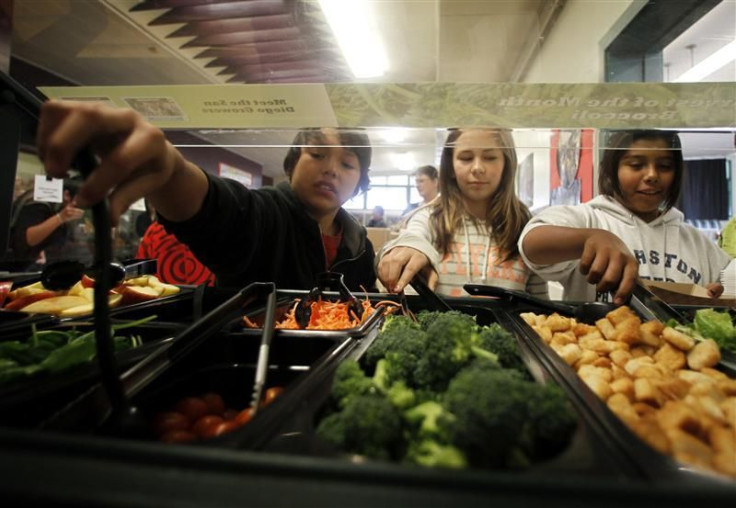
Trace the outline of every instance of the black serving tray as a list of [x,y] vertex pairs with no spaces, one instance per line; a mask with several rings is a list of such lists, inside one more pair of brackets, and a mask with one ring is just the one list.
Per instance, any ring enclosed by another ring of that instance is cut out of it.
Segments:
[[[12,426],[26,428],[35,428],[45,419],[71,401],[99,380],[99,370],[97,362],[93,361],[55,374],[42,374],[26,379],[17,380],[0,386],[0,426]],[[124,369],[130,367],[160,349],[168,346],[181,327],[165,323],[150,322],[121,330],[120,334],[140,336],[143,343],[139,347],[122,351],[116,354],[116,359],[120,367]],[[68,322],[36,328],[40,330],[59,330],[64,331],[75,329],[85,332],[94,330],[93,324],[87,321]],[[31,334],[31,326],[19,329],[5,337],[9,340],[27,340]]]
[[[378,329],[374,328],[360,340],[351,339],[341,353],[334,356],[321,372],[310,375],[307,381],[289,397],[285,397],[280,411],[274,411],[267,417],[251,423],[241,432],[232,436],[238,447],[269,453],[329,458],[344,463],[377,464],[390,468],[399,480],[406,471],[425,468],[403,466],[396,464],[347,455],[322,441],[315,434],[315,428],[320,414],[329,397],[335,370],[340,362],[348,358],[359,360],[378,334]],[[578,428],[568,448],[554,459],[538,463],[517,474],[530,475],[578,474],[586,477],[604,477],[618,480],[642,477],[625,455],[618,450],[615,443],[605,440],[594,422],[588,421],[573,402],[578,415]],[[478,324],[485,325],[498,321],[493,304],[476,298],[446,298],[454,310],[474,315]],[[557,382],[522,342],[520,343],[523,359],[535,379],[540,383]],[[438,477],[448,475],[454,476],[492,474],[499,471],[478,470],[452,471],[437,469],[425,473]],[[421,297],[409,296],[407,300],[412,311],[419,312],[427,307]]]
[[[203,372],[238,373],[239,381],[230,387],[226,398],[250,397],[253,384],[260,343],[260,334],[240,333],[227,333],[227,325],[247,313],[264,313],[264,304],[256,299],[252,288],[260,285],[256,283],[243,290],[210,312],[206,316],[177,335],[168,347],[147,358],[121,376],[125,392],[134,407],[148,408],[155,406],[162,410],[160,399],[164,395],[150,395],[160,390],[166,393],[180,393],[183,398],[193,385],[188,381],[195,372]],[[271,371],[285,371],[300,379],[319,365],[323,358],[350,338],[347,334],[309,335],[282,334],[280,330],[273,338],[269,358],[268,381],[271,385]],[[64,408],[43,424],[46,429],[83,433],[92,433],[131,437],[118,429],[111,429],[108,420],[111,407],[101,386],[97,385],[77,400]],[[215,383],[214,378],[204,384]],[[178,389],[180,383],[184,388]]]
[[[557,382],[566,390],[579,409],[603,434],[605,439],[610,440],[648,481],[666,484],[676,483],[697,485],[721,483],[726,486],[735,486],[732,480],[725,476],[689,467],[653,449],[631,431],[583,381],[577,374],[552,348],[548,346],[524,320],[520,315],[525,312],[533,312],[537,314],[551,314],[549,312],[532,305],[524,305],[514,309],[505,311],[510,328],[514,331],[521,342],[526,344],[527,349],[536,355],[537,359]],[[592,312],[586,317],[584,312],[574,315],[569,313],[567,317],[576,317],[579,322],[592,325],[601,317],[598,312]],[[718,368],[732,377],[736,377],[736,372],[729,366],[722,364]]]

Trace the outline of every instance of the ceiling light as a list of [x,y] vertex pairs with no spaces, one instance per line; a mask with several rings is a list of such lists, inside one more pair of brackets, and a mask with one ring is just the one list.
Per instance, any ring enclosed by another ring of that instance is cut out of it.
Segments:
[[696,82],[700,81],[732,61],[736,59],[736,40],[734,40],[689,69],[672,82]]
[[388,61],[383,44],[378,35],[379,33],[368,6],[367,0],[319,0],[320,5],[347,62],[356,78],[368,78],[382,76],[388,70]]

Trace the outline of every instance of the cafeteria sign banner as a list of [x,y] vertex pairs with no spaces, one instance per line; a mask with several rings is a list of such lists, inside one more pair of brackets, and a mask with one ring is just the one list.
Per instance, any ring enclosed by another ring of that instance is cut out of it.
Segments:
[[397,126],[412,127],[493,126],[515,128],[699,128],[736,126],[736,83],[694,83],[512,84],[413,83],[406,84],[200,85],[110,87],[42,87],[41,91],[49,97],[60,99],[99,101],[135,109],[158,126],[166,128],[297,128],[312,126],[371,127]]

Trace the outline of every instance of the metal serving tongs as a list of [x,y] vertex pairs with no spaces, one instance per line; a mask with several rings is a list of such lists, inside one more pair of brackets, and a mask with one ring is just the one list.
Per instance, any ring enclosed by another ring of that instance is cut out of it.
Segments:
[[271,283],[266,290],[267,296],[265,314],[265,319],[263,325],[254,383],[252,392],[251,413],[251,417],[255,416],[259,408],[263,390],[266,380],[271,342],[274,334],[276,321],[275,315],[276,305],[276,289],[275,284]]
[[676,320],[679,324],[684,324],[687,320],[682,314],[652,292],[638,279],[636,285],[629,301],[629,305],[643,317],[647,320],[658,320],[664,323],[671,319]]
[[322,272],[317,275],[317,285],[309,292],[307,296],[299,301],[295,309],[295,317],[298,324],[302,330],[308,327],[311,316],[311,304],[321,296],[324,291],[337,291],[340,296],[340,301],[348,303],[348,309],[354,312],[358,319],[361,319],[363,314],[363,307],[359,301],[350,291],[344,283],[343,274],[336,272]]
[[[685,325],[689,320],[683,315],[646,287],[641,281],[637,280],[637,283],[632,294],[629,305],[647,320],[658,320],[665,323],[671,319],[673,319],[679,324]],[[720,364],[726,367],[736,373],[736,355],[725,349],[721,349],[721,357]]]

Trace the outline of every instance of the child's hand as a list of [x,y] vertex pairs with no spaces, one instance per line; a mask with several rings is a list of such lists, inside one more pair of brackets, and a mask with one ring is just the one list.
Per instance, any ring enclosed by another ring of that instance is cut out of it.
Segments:
[[69,205],[64,206],[58,214],[60,219],[64,223],[66,223],[73,220],[77,220],[82,218],[84,214],[84,210],[76,207],[71,204],[67,204]]
[[81,187],[75,198],[75,204],[82,208],[88,207],[109,195],[111,219],[115,225],[119,215],[140,198],[159,189],[170,180],[177,166],[183,159],[172,146],[168,144],[162,131],[145,121],[141,115],[129,109],[120,109],[82,102],[62,101],[50,101],[45,103],[41,111],[37,137],[39,153],[48,174],[55,177],[64,177],[78,151],[89,144],[100,159],[100,164]]
[[432,268],[429,259],[426,255],[415,249],[407,247],[396,247],[384,255],[379,263],[377,268],[378,276],[381,281],[388,290],[395,293],[400,293],[419,271],[423,271],[427,278],[427,284],[432,290],[436,287],[438,280],[438,275]]
[[719,298],[722,294],[725,288],[721,284],[716,282],[717,283],[712,283],[705,286],[708,292],[708,295],[712,298]]
[[639,264],[636,259],[631,253],[625,243],[612,233],[602,230],[594,230],[585,242],[580,261],[580,272],[587,276],[587,282],[595,284],[598,292],[616,291],[614,298],[614,304],[621,305],[627,301],[635,286],[638,275]]

